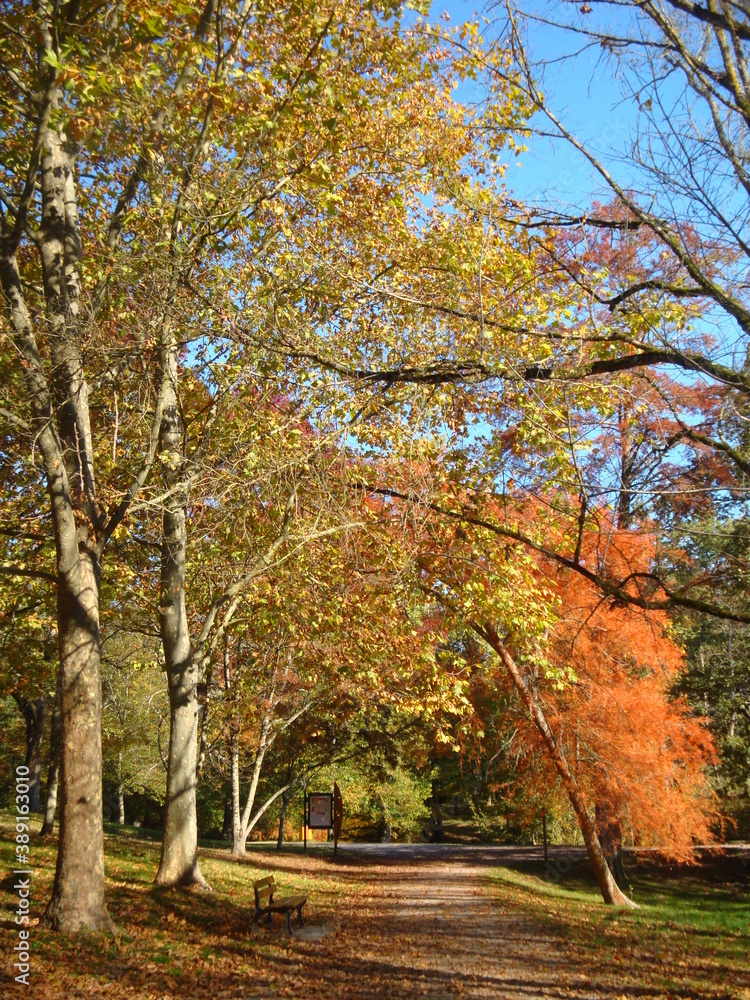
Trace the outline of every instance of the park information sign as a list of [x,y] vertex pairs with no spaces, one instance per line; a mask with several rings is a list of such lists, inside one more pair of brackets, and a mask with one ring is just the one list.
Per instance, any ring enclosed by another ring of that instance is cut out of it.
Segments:
[[308,826],[312,829],[330,829],[333,824],[333,794],[314,794],[310,793],[308,800]]

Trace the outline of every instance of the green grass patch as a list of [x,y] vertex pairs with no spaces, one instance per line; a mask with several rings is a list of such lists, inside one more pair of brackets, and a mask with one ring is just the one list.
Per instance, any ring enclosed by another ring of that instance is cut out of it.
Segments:
[[750,999],[750,865],[727,856],[710,858],[698,865],[682,866],[662,864],[653,859],[632,858],[626,866],[631,896],[640,907],[633,911],[604,906],[585,862],[564,866],[566,870],[538,861],[493,870],[493,884],[500,898],[515,905],[557,938],[569,960],[582,966],[595,980],[608,980],[626,996],[648,991],[651,995]]

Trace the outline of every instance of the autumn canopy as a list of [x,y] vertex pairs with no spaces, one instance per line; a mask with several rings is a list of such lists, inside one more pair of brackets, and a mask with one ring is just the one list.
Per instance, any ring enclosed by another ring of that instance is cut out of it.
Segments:
[[[0,788],[9,801],[14,754],[24,753],[46,835],[59,815],[58,867],[42,923],[63,931],[112,929],[105,893],[104,818],[161,827],[160,886],[208,885],[199,865],[198,836],[223,832],[241,859],[253,835],[298,836],[301,792],[339,779],[358,818],[350,836],[434,836],[449,798],[486,837],[532,839],[543,829],[584,846],[605,902],[631,906],[620,871],[622,846],[656,848],[671,860],[692,860],[695,846],[740,834],[749,812],[747,481],[750,470],[745,138],[750,12],[715,14],[703,25],[691,5],[619,4],[622,38],[606,27],[606,7],[553,5],[562,36],[601,48],[636,95],[639,135],[620,172],[568,126],[528,42],[537,13],[495,7],[492,17],[457,21],[397,0],[320,2],[0,3],[0,279],[2,287],[0,442],[0,685],[9,724]],[[572,147],[598,181],[582,205],[525,200],[511,187],[512,165],[540,138]],[[672,112],[658,102],[667,64]]]

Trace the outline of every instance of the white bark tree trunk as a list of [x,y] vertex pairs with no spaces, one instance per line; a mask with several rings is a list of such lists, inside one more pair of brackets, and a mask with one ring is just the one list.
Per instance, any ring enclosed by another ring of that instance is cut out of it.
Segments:
[[33,699],[26,698],[16,693],[14,697],[19,708],[24,717],[26,728],[26,753],[25,764],[29,772],[28,778],[29,792],[29,811],[36,813],[40,811],[40,792],[42,763],[41,758],[41,751],[46,713],[46,699],[42,697]]
[[118,784],[117,787],[118,814],[118,821],[119,825],[125,825],[124,788],[122,770],[122,751],[118,752],[117,771]]
[[45,815],[40,834],[45,837],[53,833],[57,805],[60,757],[61,751],[61,718],[60,695],[60,677],[58,671],[58,682],[51,725],[49,761],[46,794]]
[[162,852],[155,883],[166,886],[196,884],[207,887],[198,862],[196,795],[197,734],[199,705],[197,695],[198,673],[194,660],[188,625],[185,595],[185,572],[187,543],[186,500],[182,483],[182,466],[179,413],[175,388],[177,377],[176,346],[170,345],[163,355],[163,368],[169,377],[160,433],[160,449],[164,459],[164,477],[167,493],[162,516],[160,627],[167,675],[170,706],[170,736],[167,767],[167,787]]
[[[270,723],[270,710],[264,714],[261,726],[261,732],[254,762],[252,775],[245,805],[237,832],[237,838],[233,840],[232,856],[237,857],[243,857],[246,852],[246,842],[251,828],[250,819],[256,795],[264,758],[268,747],[268,735]],[[239,776],[236,783],[239,791]],[[237,801],[239,802],[239,793]]]
[[[80,355],[79,309],[81,244],[77,208],[74,147],[47,126],[53,99],[56,71],[50,66],[41,69],[46,95],[39,121],[41,212],[40,249],[50,361],[49,382],[24,297],[17,261],[17,244],[3,221],[0,245],[0,279],[8,306],[14,344],[19,353],[32,413],[35,441],[44,462],[56,545],[58,639],[61,707],[60,834],[53,894],[42,921],[46,926],[67,931],[110,929],[111,923],[104,901],[103,829],[101,777],[101,694],[99,616],[100,550],[96,532],[103,527],[102,513],[96,502],[93,471],[93,451],[86,384]],[[45,27],[40,36],[43,48],[50,43]]]

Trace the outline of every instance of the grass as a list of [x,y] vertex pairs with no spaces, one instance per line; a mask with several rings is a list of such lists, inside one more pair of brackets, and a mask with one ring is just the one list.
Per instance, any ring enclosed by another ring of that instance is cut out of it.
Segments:
[[521,908],[525,914],[561,941],[567,954],[599,981],[608,977],[630,994],[639,991],[685,997],[750,997],[750,864],[729,857],[713,856],[700,865],[670,866],[645,857],[632,857],[627,865],[630,894],[640,907],[633,911],[604,907],[584,861],[565,870],[540,862],[493,870],[494,886],[500,898]]
[[[325,853],[311,848],[303,865],[297,851],[278,853],[251,847],[246,862],[233,862],[226,847],[201,850],[201,870],[214,891],[210,893],[194,890],[173,892],[155,887],[153,881],[159,861],[160,844],[146,831],[108,827],[105,837],[107,905],[119,932],[113,936],[84,934],[71,939],[32,925],[34,998],[108,996],[160,997],[165,996],[214,997],[236,992],[246,983],[264,979],[268,996],[276,995],[275,978],[283,982],[288,940],[280,934],[254,936],[250,931],[254,904],[252,881],[273,871],[283,892],[308,894],[305,918],[315,924],[332,911],[342,896],[356,894],[363,881]],[[8,957],[18,939],[13,917],[16,901],[11,873],[15,865],[13,829],[9,814],[0,814],[0,872],[5,876],[0,884],[0,951]],[[33,836],[30,844],[32,921],[40,918],[51,892],[56,858],[56,843]],[[0,995],[13,982],[0,971]],[[273,924],[281,929],[280,917]]]

